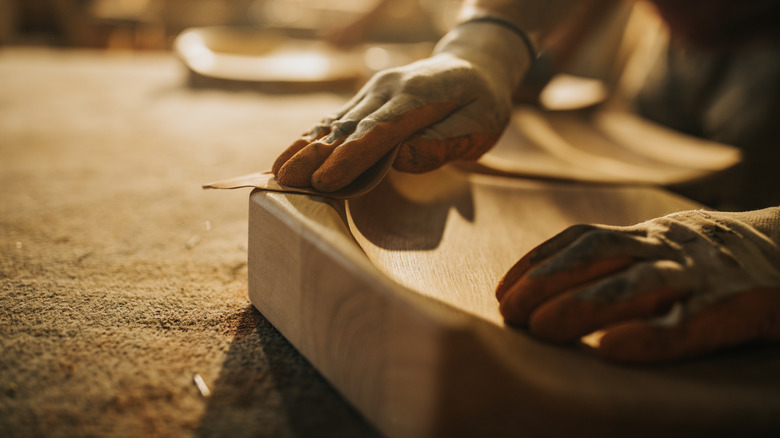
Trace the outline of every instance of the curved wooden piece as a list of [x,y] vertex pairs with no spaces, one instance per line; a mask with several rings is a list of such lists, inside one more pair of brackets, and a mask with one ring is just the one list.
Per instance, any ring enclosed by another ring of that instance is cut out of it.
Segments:
[[629,112],[614,110],[594,110],[547,112],[532,106],[519,106],[514,110],[512,119],[500,142],[475,165],[464,166],[476,171],[519,176],[602,183],[670,185],[696,180],[736,165],[741,159],[739,150],[734,147],[689,136],[651,122]]
[[780,350],[772,348],[742,350],[665,367],[631,368],[603,362],[578,349],[547,345],[501,323],[493,290],[499,278],[524,252],[569,225],[584,222],[627,224],[697,205],[665,192],[647,187],[612,187],[546,183],[463,173],[448,167],[425,175],[393,173],[365,197],[344,201],[299,195],[254,191],[250,197],[249,284],[252,303],[369,419],[388,436],[610,436],[686,436],[710,434],[754,434],[780,431]]

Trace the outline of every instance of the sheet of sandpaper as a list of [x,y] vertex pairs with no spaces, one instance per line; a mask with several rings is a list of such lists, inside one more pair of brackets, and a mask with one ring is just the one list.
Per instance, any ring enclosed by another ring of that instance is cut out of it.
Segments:
[[360,196],[372,190],[377,184],[383,180],[390,169],[399,149],[396,147],[354,181],[346,187],[337,191],[327,193],[321,192],[311,187],[292,187],[280,183],[270,170],[255,173],[203,185],[203,189],[216,189],[253,188],[269,191],[317,195],[340,199],[347,199]]

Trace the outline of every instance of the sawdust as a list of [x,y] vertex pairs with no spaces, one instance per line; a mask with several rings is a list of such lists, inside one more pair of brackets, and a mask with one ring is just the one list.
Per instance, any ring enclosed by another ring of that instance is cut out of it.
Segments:
[[[314,120],[340,103],[341,96],[273,96],[186,90],[177,62],[165,55],[117,56],[4,48],[0,58],[0,220],[0,436],[372,436],[376,434],[248,302],[246,287],[246,192],[202,192],[201,182],[269,167],[280,145],[287,144],[304,125],[302,117]],[[198,373],[212,393],[203,398],[192,379]]]

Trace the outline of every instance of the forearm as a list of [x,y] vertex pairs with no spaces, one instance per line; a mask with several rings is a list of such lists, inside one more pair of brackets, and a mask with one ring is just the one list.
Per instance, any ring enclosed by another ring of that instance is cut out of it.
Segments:
[[[731,213],[736,220],[744,221],[749,224],[757,231],[765,236],[775,247],[780,248],[780,206],[776,207],[772,207],[759,210],[735,213]],[[780,260],[777,261],[780,265]]]
[[596,5],[607,3],[611,4],[620,0],[553,0],[549,1],[521,0],[466,0],[458,18],[459,24],[444,36],[435,49],[434,54],[449,54],[465,60],[488,72],[514,91],[532,63],[546,39],[560,29],[577,28],[568,21],[581,16],[592,17],[593,13],[583,14],[594,9]]
[[465,21],[474,17],[489,15],[495,15],[511,21],[526,32],[537,47],[540,47],[545,39],[569,23],[574,18],[591,16],[589,11],[600,8],[606,3],[613,4],[615,0],[548,0],[544,1],[534,0],[466,0],[459,14],[459,21]]
[[466,61],[505,86],[510,95],[512,90],[516,89],[535,58],[535,50],[523,36],[509,27],[494,23],[478,21],[460,24],[453,29],[439,41],[434,51],[434,56],[446,54],[451,55]]
[[[459,22],[463,23],[486,17],[493,17],[505,22],[509,22],[527,36],[532,48],[529,52],[524,45],[504,36],[505,43],[514,44],[513,52],[504,50],[502,60],[511,59],[506,67],[516,75],[525,76],[531,62],[517,66],[517,57],[524,61],[533,61],[535,55],[543,51],[547,54],[548,67],[556,71],[564,67],[572,54],[577,52],[590,33],[603,24],[625,0],[550,0],[546,1],[526,0],[466,0],[459,16]],[[482,44],[480,40],[497,40],[494,36],[483,36],[487,31],[479,31],[476,38],[471,35],[463,41],[458,41],[457,27],[441,41],[455,40],[460,44],[470,46]],[[490,55],[491,51],[479,46],[476,50],[470,48],[470,53],[482,53]],[[542,88],[532,90],[531,94],[538,93]],[[499,29],[493,33],[501,33]],[[504,28],[504,33],[510,32]]]

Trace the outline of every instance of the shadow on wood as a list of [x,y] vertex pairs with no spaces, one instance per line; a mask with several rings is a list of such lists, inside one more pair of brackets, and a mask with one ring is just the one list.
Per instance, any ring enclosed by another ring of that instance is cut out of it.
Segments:
[[[426,175],[392,173],[376,190],[357,200],[337,201],[314,196],[254,191],[250,197],[249,288],[251,303],[359,410],[385,434],[398,437],[471,435],[492,436],[558,436],[575,433],[579,436],[688,436],[692,434],[761,433],[780,431],[780,385],[777,354],[746,354],[742,360],[723,354],[667,367],[630,368],[603,362],[577,349],[547,345],[503,325],[492,290],[504,271],[526,251],[567,226],[580,222],[625,225],[698,205],[652,187],[613,187],[542,182],[464,173],[449,167]],[[426,195],[419,189],[432,181],[441,181],[441,197]],[[752,371],[747,381],[733,371],[735,362]],[[410,245],[398,241],[411,235]]]

